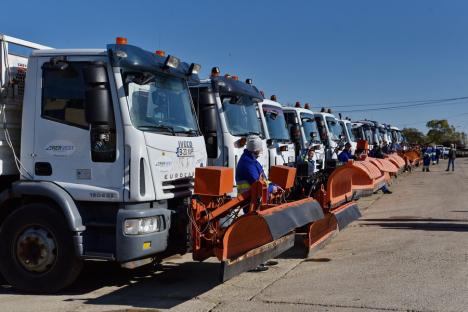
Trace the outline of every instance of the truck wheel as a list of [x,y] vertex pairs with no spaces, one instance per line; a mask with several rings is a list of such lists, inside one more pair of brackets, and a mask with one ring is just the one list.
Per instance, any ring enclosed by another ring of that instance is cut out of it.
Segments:
[[75,255],[72,234],[68,228],[63,216],[49,205],[41,203],[34,203],[25,205],[12,213],[3,223],[0,233],[0,271],[6,281],[19,290],[36,293],[54,293],[71,284],[78,276],[82,267],[82,261]]

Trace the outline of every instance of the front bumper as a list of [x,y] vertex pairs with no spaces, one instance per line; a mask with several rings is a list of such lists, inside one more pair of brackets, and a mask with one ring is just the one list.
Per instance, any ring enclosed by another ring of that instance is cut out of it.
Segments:
[[[116,260],[119,262],[125,262],[148,257],[164,251],[166,250],[168,245],[169,231],[171,220],[171,211],[165,208],[145,208],[143,209],[119,209],[117,214],[116,235]],[[162,215],[164,220],[164,227],[158,232],[140,235],[125,235],[123,227],[124,221],[127,219],[132,219],[159,216],[157,215]]]

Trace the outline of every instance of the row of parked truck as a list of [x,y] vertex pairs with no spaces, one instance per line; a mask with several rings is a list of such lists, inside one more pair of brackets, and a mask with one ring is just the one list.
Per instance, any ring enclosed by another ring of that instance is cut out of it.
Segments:
[[[8,283],[19,289],[34,292],[55,292],[71,284],[78,276],[84,260],[93,259],[115,261],[128,268],[142,266],[175,254],[192,253],[195,261],[217,256],[222,265],[221,279],[226,280],[280,254],[300,241],[307,254],[314,251],[338,231],[360,216],[356,201],[361,196],[372,194],[408,166],[418,162],[418,153],[402,149],[403,138],[399,129],[368,120],[354,121],[333,115],[329,110],[314,111],[307,105],[283,106],[274,95],[267,99],[253,84],[251,78],[241,82],[236,76],[223,75],[214,67],[209,78],[199,80],[200,64],[184,62],[162,51],[150,52],[129,44],[126,38],[119,37],[104,49],[56,49],[0,34],[1,131],[0,136],[0,272]],[[247,138],[253,135],[261,137],[264,152],[258,159],[269,179],[284,190],[274,196],[267,192],[267,181],[259,180],[244,192],[237,192],[234,172],[245,147]],[[384,159],[369,158],[366,151],[384,141],[397,147]],[[357,159],[341,165],[337,156],[347,141]],[[32,50],[28,57],[14,50],[17,46]]]

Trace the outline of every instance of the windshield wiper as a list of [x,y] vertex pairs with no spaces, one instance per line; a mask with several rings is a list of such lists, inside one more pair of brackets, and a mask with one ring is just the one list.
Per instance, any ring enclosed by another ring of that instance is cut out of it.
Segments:
[[141,130],[145,131],[160,130],[171,133],[171,134],[175,136],[175,132],[173,128],[173,127],[166,125],[146,125],[144,126],[139,126],[138,129]]
[[244,133],[236,134],[236,136],[246,136],[253,135],[257,135],[261,137],[262,137],[262,134],[258,132],[255,132],[252,131]]
[[189,130],[177,131],[174,133],[179,134],[179,133],[186,134],[191,134],[198,135],[201,133],[197,130],[195,129],[191,129]]

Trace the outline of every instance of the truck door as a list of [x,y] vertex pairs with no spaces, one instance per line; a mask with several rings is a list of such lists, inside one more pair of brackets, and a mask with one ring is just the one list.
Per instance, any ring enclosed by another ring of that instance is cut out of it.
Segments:
[[123,193],[124,162],[122,133],[117,124],[119,113],[114,86],[112,76],[107,69],[108,88],[113,104],[114,117],[113,126],[114,132],[110,132],[108,149],[113,147],[115,152],[108,157],[96,157],[95,148],[107,148],[102,146],[97,147],[95,136],[87,117],[86,89],[89,87],[84,78],[84,68],[98,61],[106,61],[104,57],[87,58],[77,56],[68,58],[64,66],[48,66],[50,58],[46,57],[40,59],[39,64],[38,79],[42,79],[42,89],[36,99],[34,151],[33,156],[34,179],[52,181],[66,189],[75,200],[92,201],[121,201]]

